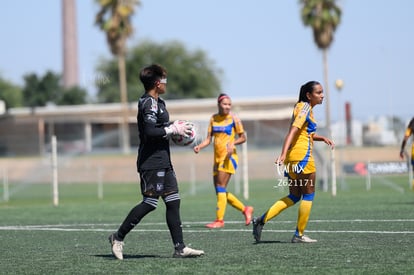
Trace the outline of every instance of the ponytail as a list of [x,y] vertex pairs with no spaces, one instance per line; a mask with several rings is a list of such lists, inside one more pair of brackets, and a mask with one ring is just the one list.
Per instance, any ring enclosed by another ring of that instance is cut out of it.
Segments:
[[320,83],[316,81],[308,81],[308,82],[301,86],[299,96],[298,103],[301,102],[309,102],[309,100],[306,95],[308,93],[312,93],[313,89],[315,85],[320,85]]

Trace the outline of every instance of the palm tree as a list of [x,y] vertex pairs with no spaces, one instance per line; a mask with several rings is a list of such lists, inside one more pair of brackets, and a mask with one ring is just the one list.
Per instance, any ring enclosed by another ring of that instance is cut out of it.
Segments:
[[131,17],[133,14],[135,5],[140,5],[140,0],[95,0],[100,5],[100,9],[96,16],[95,22],[106,34],[107,41],[112,54],[116,56],[118,60],[119,79],[120,87],[120,100],[123,105],[122,141],[123,151],[127,155],[130,150],[129,132],[128,115],[126,77],[125,57],[126,53],[126,41],[133,31],[133,27],[131,23]]
[[[312,28],[314,40],[318,48],[322,50],[324,73],[324,83],[326,99],[326,126],[328,130],[328,134],[331,138],[332,136],[330,113],[330,98],[329,93],[328,70],[327,52],[330,46],[333,41],[334,33],[340,22],[341,16],[341,9],[336,4],[336,0],[300,0],[300,4],[302,5],[301,15],[302,21],[305,26],[309,26]],[[335,155],[332,149],[330,155],[332,182],[332,194],[336,196],[336,184]]]

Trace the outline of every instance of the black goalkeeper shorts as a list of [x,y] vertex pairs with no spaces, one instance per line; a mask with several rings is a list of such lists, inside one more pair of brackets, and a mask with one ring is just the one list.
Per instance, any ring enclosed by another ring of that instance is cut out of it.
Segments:
[[149,197],[157,197],[169,195],[169,194],[178,192],[178,186],[176,176],[174,170],[171,168],[165,168],[167,169],[147,170],[141,170],[139,174],[140,174],[140,179],[141,191],[142,195]]

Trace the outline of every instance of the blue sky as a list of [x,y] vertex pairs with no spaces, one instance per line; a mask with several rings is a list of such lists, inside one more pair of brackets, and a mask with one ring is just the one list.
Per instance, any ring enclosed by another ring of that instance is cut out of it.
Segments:
[[[205,1],[197,0],[142,0],[142,5],[138,8],[133,20],[135,32],[129,43],[135,45],[146,38],[160,43],[173,40],[181,41],[190,50],[202,49],[224,73],[222,89],[235,98],[297,97],[300,85],[309,80],[317,80],[324,84],[321,52],[315,46],[311,29],[303,26],[300,17],[300,8],[297,0],[260,0],[256,1],[216,0]],[[380,115],[394,115],[406,120],[414,116],[414,93],[411,81],[414,75],[414,32],[411,17],[414,6],[413,0],[339,0],[344,15],[328,54],[330,102],[333,122],[342,115],[344,101],[351,102],[353,118],[364,120]],[[61,1],[57,0],[30,1],[26,0],[14,0],[3,3],[1,20],[3,38],[0,47],[0,75],[16,84],[23,84],[22,76],[32,72],[42,75],[48,70],[62,73]],[[94,94],[93,82],[97,76],[94,71],[99,59],[111,57],[103,34],[93,23],[98,7],[93,0],[76,0],[77,10],[80,84]],[[315,111],[317,119],[324,119],[325,108],[319,105]],[[334,84],[336,79],[344,80],[344,88],[339,93]]]

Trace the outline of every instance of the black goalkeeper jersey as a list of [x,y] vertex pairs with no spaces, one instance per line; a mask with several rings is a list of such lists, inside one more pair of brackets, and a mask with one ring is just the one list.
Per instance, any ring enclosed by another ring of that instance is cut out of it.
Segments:
[[137,160],[137,169],[139,173],[142,170],[148,170],[172,167],[171,163],[170,154],[169,139],[165,137],[166,133],[164,127],[169,126],[169,114],[166,108],[165,101],[160,98],[156,99],[145,93],[139,100],[138,105],[138,113],[137,117],[138,125],[138,130],[140,141]]

